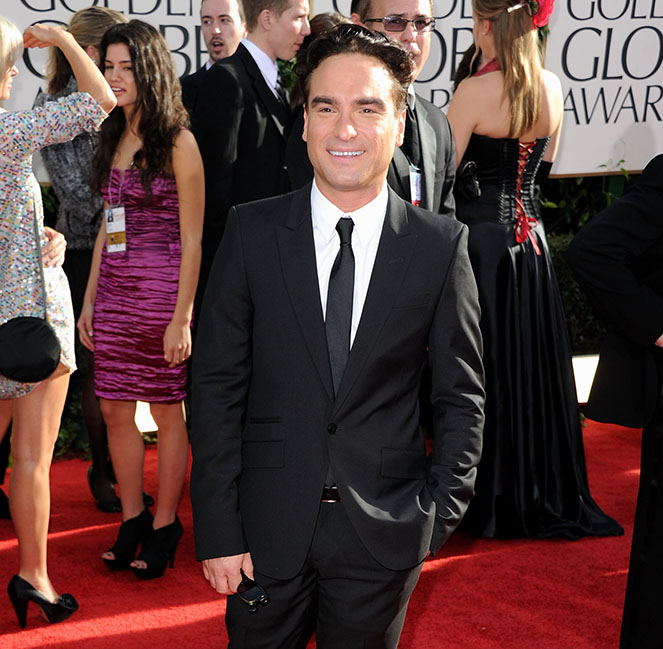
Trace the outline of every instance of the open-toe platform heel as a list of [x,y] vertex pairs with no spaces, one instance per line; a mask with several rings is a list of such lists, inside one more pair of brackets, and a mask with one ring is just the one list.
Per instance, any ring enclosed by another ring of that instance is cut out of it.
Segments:
[[140,579],[151,579],[161,577],[169,564],[173,568],[176,549],[183,532],[183,527],[176,514],[174,522],[169,525],[156,529],[152,529],[149,535],[144,542],[137,560],[147,563],[144,569],[133,567],[134,572]]
[[140,515],[125,521],[121,524],[117,539],[115,543],[108,551],[114,554],[114,559],[103,559],[108,567],[114,570],[128,569],[135,557],[138,547],[148,536],[152,528],[152,523],[153,517],[151,513],[148,509],[144,509]]
[[45,619],[50,623],[55,623],[63,621],[70,617],[79,607],[75,598],[69,594],[62,594],[55,603],[51,602],[28,582],[15,574],[8,584],[8,594],[16,614],[21,628],[26,626],[28,603],[32,602],[39,606]]

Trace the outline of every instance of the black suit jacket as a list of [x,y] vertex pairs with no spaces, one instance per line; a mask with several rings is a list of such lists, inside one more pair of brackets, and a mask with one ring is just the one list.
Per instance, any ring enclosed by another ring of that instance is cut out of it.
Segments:
[[203,77],[192,119],[192,128],[200,149],[205,169],[205,213],[201,270],[201,280],[204,285],[209,268],[223,233],[230,206],[284,193],[290,189],[285,162],[285,144],[290,115],[267,85],[256,62],[241,42],[234,54],[216,62]]
[[[293,577],[303,564],[311,542],[329,462],[349,517],[363,542],[377,560],[390,569],[407,569],[422,561],[429,549],[438,550],[459,522],[472,495],[481,442],[483,400],[481,346],[477,289],[467,253],[467,227],[411,206],[390,191],[387,213],[360,323],[338,393],[334,398],[320,298],[310,207],[310,185],[288,195],[233,208],[207,285],[193,365],[192,498],[198,559],[250,552],[257,569],[280,580]],[[428,349],[433,378],[432,400],[437,410],[432,451],[429,457],[418,422],[418,386]]]
[[206,65],[204,65],[193,73],[186,76],[182,76],[180,79],[182,94],[182,100],[190,115],[193,115],[197,100],[198,92],[207,71]]
[[[454,143],[449,123],[444,113],[430,102],[417,95],[415,105],[415,111],[421,149],[422,196],[421,207],[433,212],[455,217],[455,203],[453,193],[456,168]],[[301,188],[313,179],[313,169],[308,158],[306,144],[301,138],[304,120],[302,111],[294,122],[287,146],[287,164],[292,188]],[[396,148],[388,171],[387,180],[391,188],[404,200],[411,201],[409,173],[409,163],[406,156],[400,148]]]
[[589,222],[572,241],[567,256],[581,285],[590,299],[608,317],[610,328],[602,345],[599,363],[585,414],[594,419],[640,428],[649,421],[656,403],[658,379],[656,365],[662,352],[653,344],[663,332],[663,155],[659,155],[649,163],[638,180],[626,194]]

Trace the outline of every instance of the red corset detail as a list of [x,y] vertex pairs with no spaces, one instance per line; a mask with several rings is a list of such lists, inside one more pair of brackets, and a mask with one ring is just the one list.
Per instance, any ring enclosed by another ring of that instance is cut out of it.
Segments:
[[531,230],[538,222],[536,218],[527,215],[521,198],[523,177],[526,166],[533,151],[536,142],[519,142],[518,170],[516,184],[516,214],[517,220],[515,230],[516,242],[523,243],[529,238],[537,255],[541,254],[539,247]]

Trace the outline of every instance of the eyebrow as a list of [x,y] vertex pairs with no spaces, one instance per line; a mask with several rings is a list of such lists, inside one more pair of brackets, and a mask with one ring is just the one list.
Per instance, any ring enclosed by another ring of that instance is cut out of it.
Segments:
[[[368,97],[363,97],[353,100],[353,104],[360,106],[377,106],[381,108],[386,108],[386,104],[383,98],[367,96]],[[333,98],[328,96],[316,96],[310,100],[311,106],[322,104],[329,105],[336,105],[337,101]]]
[[[201,20],[207,18],[213,19],[215,16],[210,14],[203,14],[205,15],[201,15]],[[231,18],[232,20],[232,16],[229,14],[220,14],[216,16],[218,18]]]

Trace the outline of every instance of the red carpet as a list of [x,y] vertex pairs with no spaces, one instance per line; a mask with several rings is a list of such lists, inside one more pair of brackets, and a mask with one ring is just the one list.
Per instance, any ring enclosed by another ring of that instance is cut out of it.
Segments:
[[[593,538],[576,541],[498,541],[477,539],[457,532],[440,556],[426,563],[412,599],[400,646],[404,649],[617,649],[638,478],[640,435],[638,431],[590,422],[584,433],[591,490],[598,503],[625,526],[625,536],[616,538]],[[128,649],[225,647],[227,640],[223,623],[224,601],[206,585],[194,556],[188,488],[179,513],[186,530],[174,566],[161,580],[142,582],[130,572],[110,573],[98,556],[112,544],[120,515],[103,514],[94,508],[86,483],[87,463],[79,460],[55,462],[52,471],[53,506],[49,542],[50,574],[56,588],[74,593],[81,609],[66,623],[50,626],[43,621],[34,605],[29,606],[28,629],[20,630],[4,589],[17,567],[17,548],[10,521],[0,520],[0,649],[48,648],[53,649]],[[147,453],[146,489],[156,495],[156,452],[151,448]]]

